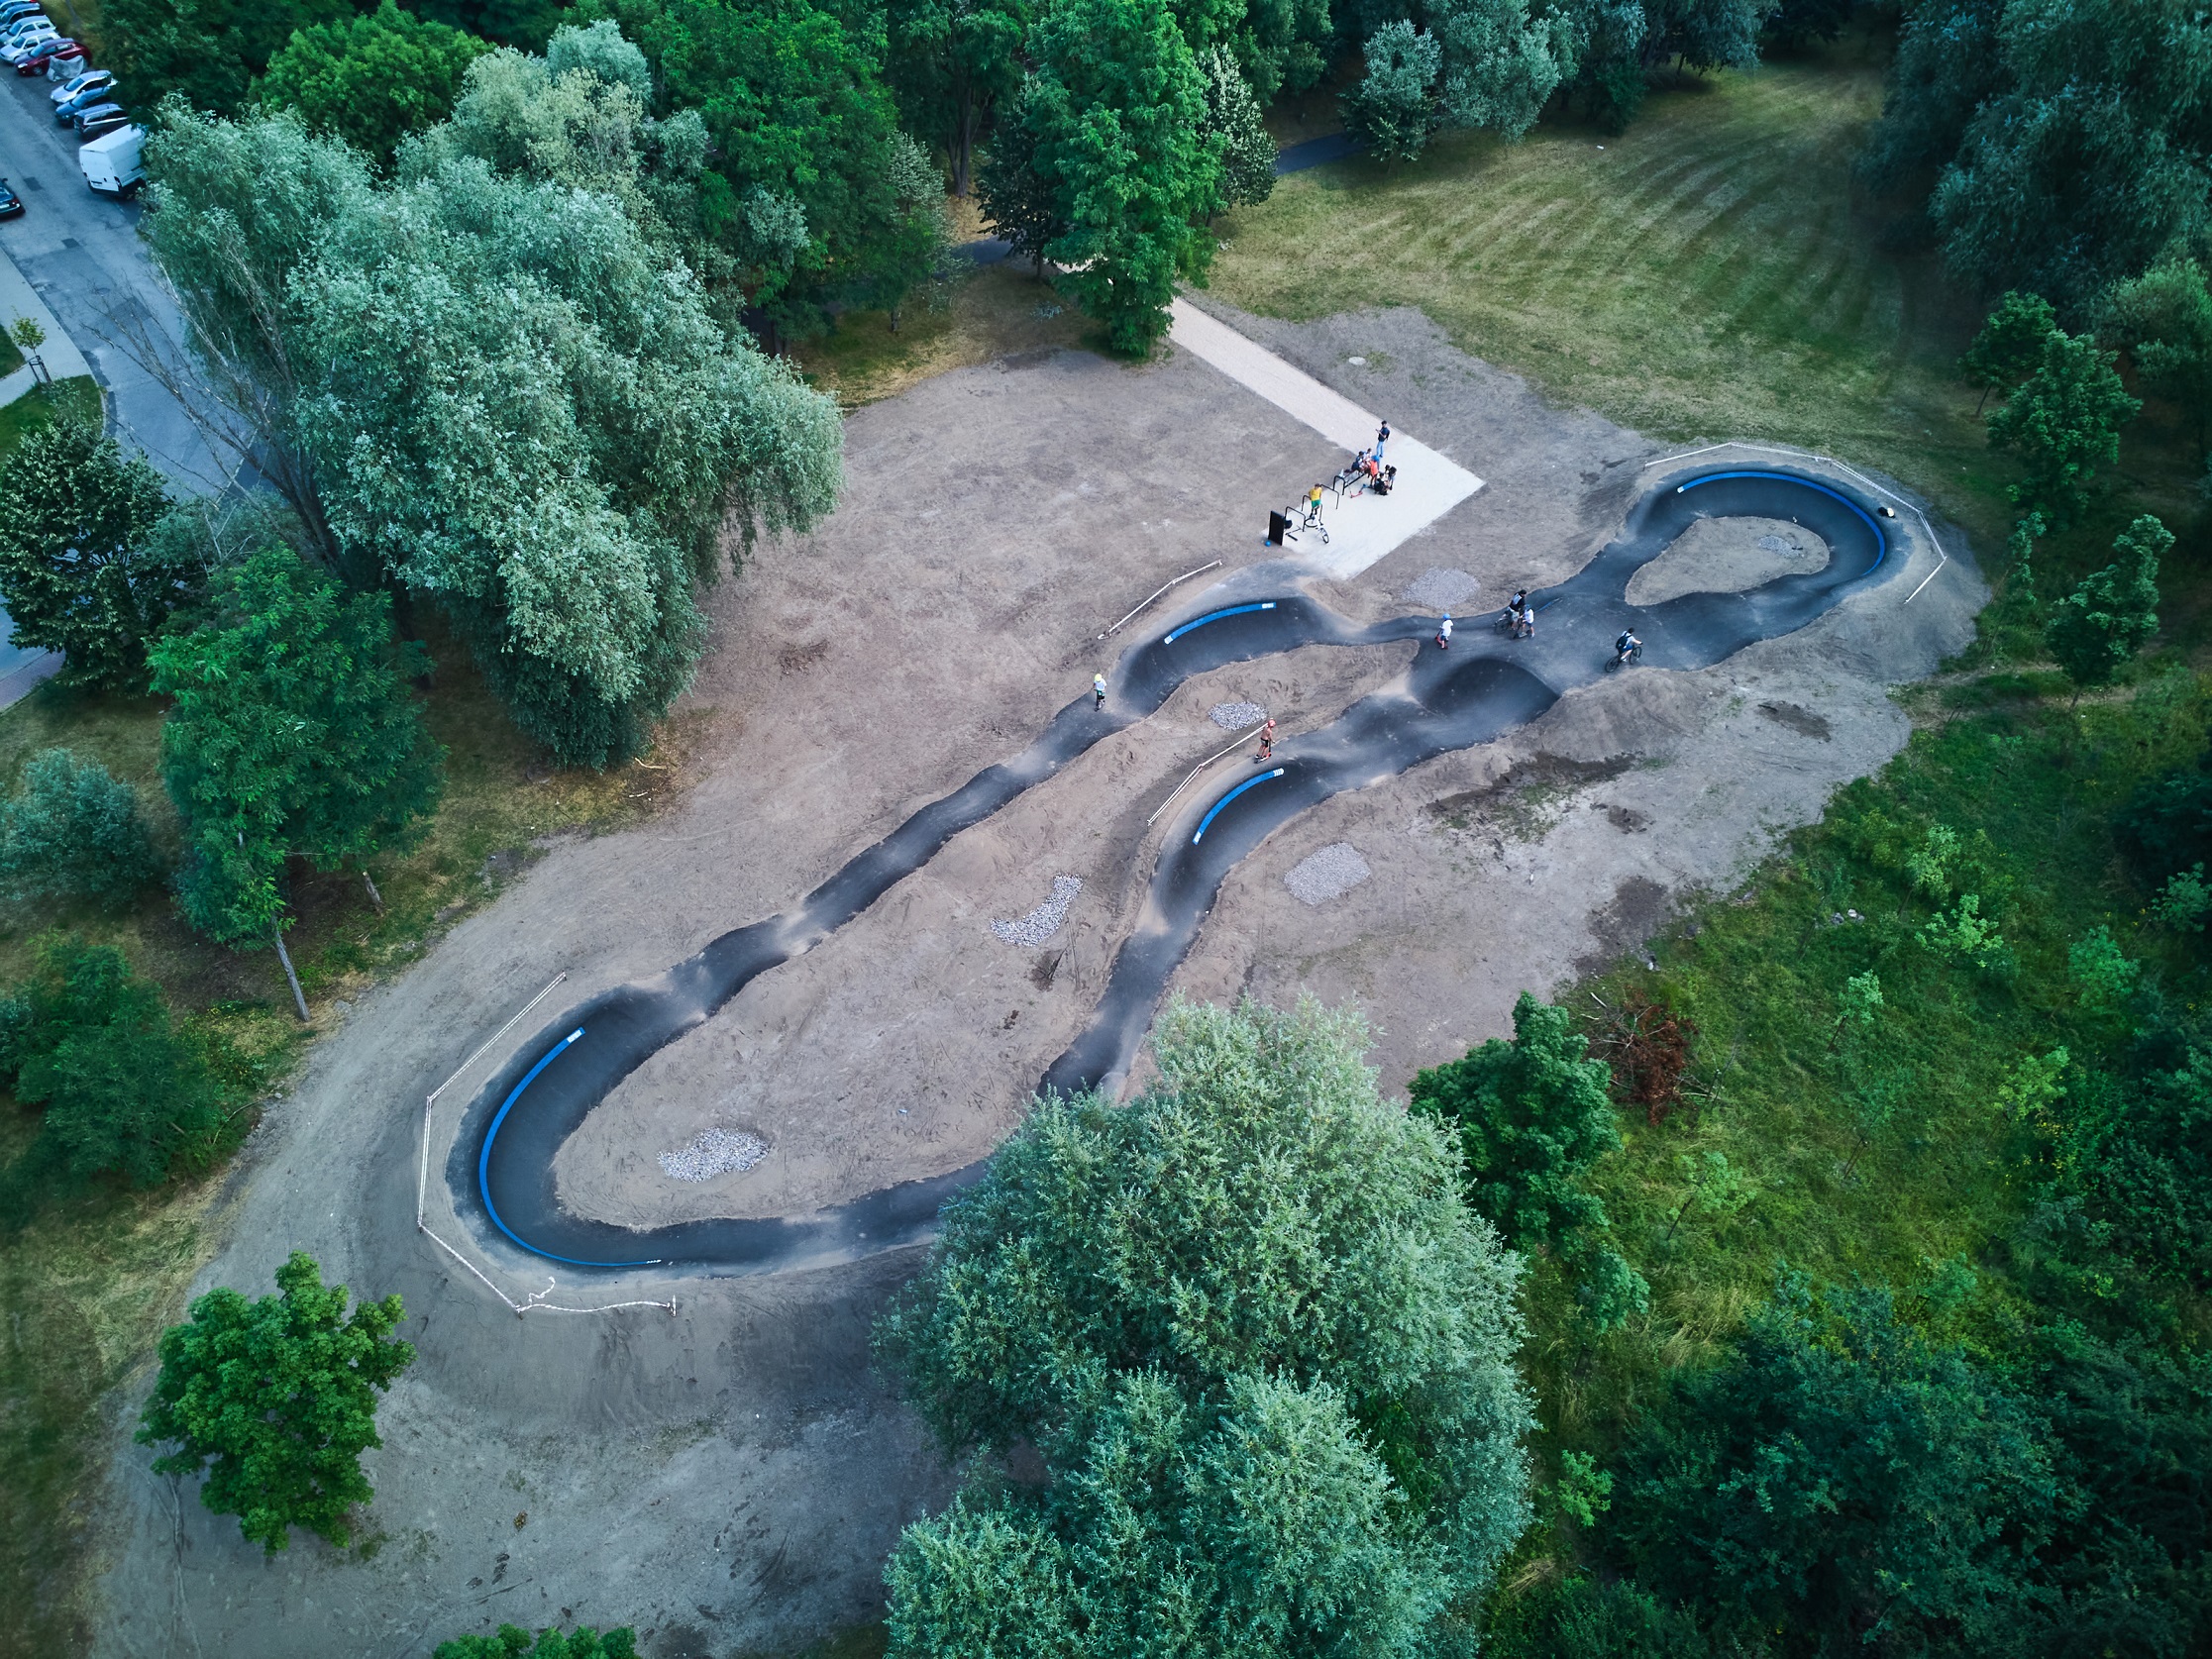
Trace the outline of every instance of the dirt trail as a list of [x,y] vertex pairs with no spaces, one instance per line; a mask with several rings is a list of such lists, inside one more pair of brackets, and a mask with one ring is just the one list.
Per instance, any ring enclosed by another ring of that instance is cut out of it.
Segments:
[[[634,832],[557,845],[489,910],[463,923],[408,975],[364,1000],[255,1140],[207,1283],[259,1290],[293,1247],[365,1292],[401,1291],[421,1360],[385,1408],[366,1556],[304,1543],[268,1562],[118,1437],[103,1553],[103,1654],[404,1655],[496,1621],[635,1623],[652,1659],[798,1643],[878,1607],[881,1563],[900,1524],[942,1500],[952,1484],[916,1425],[869,1373],[866,1325],[913,1257],[770,1280],[682,1282],[678,1312],[516,1319],[412,1230],[421,1097],[559,970],[571,998],[667,967],[715,934],[777,910],[920,804],[1023,744],[1099,668],[1092,636],[1166,578],[1212,559],[1256,564],[1266,507],[1340,459],[1321,439],[1189,358],[1128,369],[1070,352],[951,373],[850,418],[846,504],[804,543],[770,548],[712,596],[717,638],[690,701],[709,711],[699,783],[676,810]],[[1907,724],[1883,693],[1963,643],[1982,589],[1959,562],[1906,610],[1894,583],[1704,674],[1621,676],[1569,697],[1527,732],[1327,803],[1279,834],[1231,878],[1177,988],[1353,1000],[1376,1019],[1386,1086],[1501,1028],[1513,998],[1638,941],[1685,889],[1729,881],[1785,827],[1899,747]],[[1213,675],[947,851],[822,949],[772,975],[627,1084],[563,1154],[564,1195],[596,1213],[642,1222],[676,1212],[766,1213],[965,1162],[993,1143],[1088,1008],[1145,875],[1145,814],[1197,759],[1225,742],[1206,711],[1238,698],[1317,724],[1394,671],[1389,653],[1313,651]],[[1488,487],[1327,599],[1358,616],[1388,615],[1430,570],[1464,571],[1480,585],[1471,611],[1574,570],[1614,527],[1654,445],[1585,414],[1562,411],[1451,349],[1418,314],[1395,312],[1294,327],[1237,320],[1277,351],[1486,477]],[[753,1170],[695,1186],[667,1180],[656,1160],[715,1123],[755,1129],[772,1149]],[[1373,875],[1317,907],[1295,898],[1282,877],[1334,842],[1352,844]],[[989,925],[1035,909],[1063,874],[1085,881],[1059,934],[1036,950],[1006,945]],[[494,1270],[518,1294],[546,1283],[519,1259]]]

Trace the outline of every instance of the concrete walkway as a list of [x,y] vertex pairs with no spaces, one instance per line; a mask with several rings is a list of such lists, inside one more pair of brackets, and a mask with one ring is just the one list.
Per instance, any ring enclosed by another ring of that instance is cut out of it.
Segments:
[[[1361,572],[1484,486],[1482,479],[1417,440],[1394,430],[1384,458],[1399,468],[1398,484],[1388,496],[1326,497],[1322,515],[1330,539],[1324,546],[1313,532],[1300,533],[1286,552],[1291,559],[1331,579],[1344,580]],[[1171,303],[1169,340],[1325,437],[1350,457],[1373,444],[1382,420],[1221,322],[1180,298]],[[1301,495],[1314,480],[1285,480],[1284,504]]]
[[[0,330],[10,330],[17,319],[27,317],[39,325],[47,337],[38,354],[52,379],[62,379],[91,374],[91,368],[80,351],[4,250],[0,250]],[[27,394],[38,382],[29,363],[0,379],[0,406]]]

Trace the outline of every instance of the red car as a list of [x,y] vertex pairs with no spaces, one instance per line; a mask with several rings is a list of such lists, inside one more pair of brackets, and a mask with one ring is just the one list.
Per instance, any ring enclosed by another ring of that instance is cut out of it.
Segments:
[[64,37],[42,42],[30,54],[16,58],[16,72],[22,76],[46,73],[50,63],[57,59],[81,61],[84,56],[84,47]]

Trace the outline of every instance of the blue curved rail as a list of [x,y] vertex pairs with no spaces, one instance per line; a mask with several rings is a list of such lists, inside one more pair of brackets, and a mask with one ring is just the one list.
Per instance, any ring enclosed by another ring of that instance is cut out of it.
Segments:
[[1234,606],[1209,613],[1182,625],[1164,637],[1162,644],[1172,644],[1178,638],[1211,622],[1235,615],[1274,610],[1278,604],[1273,600]]
[[569,1265],[605,1269],[659,1265],[661,1258],[616,1262],[590,1261],[557,1255],[529,1243],[517,1235],[499,1214],[489,1190],[488,1167],[499,1129],[526,1089],[558,1058],[584,1036],[584,1028],[579,1026],[546,1053],[525,1075],[507,1096],[489,1126],[479,1155],[477,1173],[479,1192],[488,1216],[501,1233],[528,1252]]
[[1221,811],[1242,794],[1262,783],[1285,776],[1286,769],[1278,768],[1270,772],[1250,778],[1228,791],[1218,799],[1204,817],[1192,839],[1193,846],[1199,844],[1208,828]]
[[1682,494],[1694,487],[1721,480],[1741,478],[1776,479],[1813,489],[1842,503],[1856,515],[1875,535],[1878,549],[1877,558],[1865,574],[1870,575],[1885,561],[1887,548],[1886,536],[1877,521],[1866,513],[1859,505],[1838,491],[1816,481],[1796,474],[1757,470],[1743,470],[1706,474],[1676,487],[1675,494]]

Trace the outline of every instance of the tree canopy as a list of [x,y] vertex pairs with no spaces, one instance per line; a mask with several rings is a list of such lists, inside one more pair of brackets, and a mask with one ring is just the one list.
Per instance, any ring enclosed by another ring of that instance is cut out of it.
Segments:
[[1649,1592],[1702,1603],[1744,1632],[1772,1632],[1802,1651],[1845,1651],[1845,1641],[1916,1652],[1933,1637],[1964,1636],[1963,1651],[1998,1651],[2028,1601],[2023,1579],[2050,1527],[2058,1486],[2033,1416],[2019,1396],[1899,1320],[1886,1291],[1814,1288],[1799,1276],[1785,1276],[1773,1302],[1751,1318],[1739,1353],[1716,1369],[1679,1382],[1676,1408],[1653,1415],[1633,1436],[1611,1508],[1616,1536]]
[[155,686],[174,700],[162,732],[162,780],[183,824],[186,856],[178,883],[183,910],[194,926],[226,944],[278,946],[287,921],[286,865],[296,855],[327,871],[411,840],[440,795],[442,751],[425,730],[406,681],[428,668],[420,646],[400,647],[392,640],[386,594],[350,595],[282,548],[267,548],[219,574],[212,588],[209,617],[193,630],[161,640],[155,652]]
[[119,951],[58,934],[40,941],[35,973],[0,1002],[0,1074],[20,1101],[43,1108],[34,1159],[48,1159],[72,1176],[118,1175],[141,1187],[164,1179],[181,1145],[212,1130],[220,1118],[222,1093],[202,1055],[174,1029],[158,986],[137,977]]
[[312,130],[337,137],[379,159],[388,159],[402,138],[445,118],[461,93],[462,78],[471,62],[491,49],[488,42],[401,9],[393,0],[384,0],[374,12],[297,30],[254,86],[254,99],[263,108],[293,108]]
[[160,1372],[136,1437],[140,1444],[174,1444],[153,1466],[157,1473],[205,1477],[200,1499],[213,1513],[238,1515],[243,1534],[272,1555],[288,1547],[295,1525],[342,1547],[350,1538],[349,1509],[374,1496],[359,1465],[362,1452],[382,1444],[373,1424],[378,1399],[415,1358],[413,1346],[390,1335],[405,1316],[399,1296],[348,1305],[346,1286],[324,1287],[319,1264],[296,1250],[274,1275],[279,1294],[249,1301],[234,1290],[220,1287],[193,1300],[188,1322],[167,1328],[159,1341]]
[[1042,16],[1029,42],[1035,63],[1019,109],[1024,129],[1001,141],[1029,148],[1028,165],[1048,189],[1063,227],[1045,255],[1068,269],[1061,281],[1090,315],[1104,323],[1115,351],[1141,355],[1167,327],[1167,309],[1177,277],[1203,279],[1213,247],[1203,222],[1222,207],[1221,137],[1208,128],[1206,80],[1164,0],[1061,0]]
[[[834,405],[713,322],[698,284],[612,195],[567,188],[486,161],[506,110],[529,165],[543,161],[536,94],[588,112],[635,95],[581,70],[556,74],[496,53],[474,63],[454,124],[411,144],[392,184],[375,184],[358,157],[277,114],[230,125],[171,109],[148,153],[157,190],[148,235],[212,359],[277,456],[271,465],[335,568],[354,585],[398,584],[444,607],[519,725],[567,763],[602,766],[630,756],[687,679],[705,630],[692,590],[722,569],[725,522],[741,545],[759,532],[809,526],[834,500],[842,438]],[[548,124],[556,159],[573,134],[564,116]]]
[[64,417],[25,436],[0,474],[0,597],[13,624],[13,644],[64,652],[66,674],[79,681],[119,691],[145,692],[147,642],[188,596],[201,572],[150,535],[170,505],[164,484],[153,467],[93,428]]
[[2062,670],[2078,688],[2108,684],[2158,630],[2159,560],[2172,545],[2173,537],[2156,517],[2141,514],[2115,541],[2116,562],[2085,578],[2054,608],[2045,630],[2048,647]]
[[1419,1073],[1410,1088],[1413,1109],[1457,1136],[1464,1160],[1471,1205],[1498,1226],[1508,1243],[1520,1251],[1562,1242],[1577,1230],[1606,1227],[1604,1205],[1582,1183],[1592,1163],[1621,1144],[1604,1064],[1588,1058],[1588,1044],[1562,1008],[1538,1002],[1524,991],[1514,1007],[1514,1040],[1490,1039],[1459,1061]]
[[2140,402],[2128,394],[2114,366],[2114,355],[2099,348],[2093,338],[2054,331],[2048,336],[2033,373],[1986,419],[1990,446],[2020,454],[2026,474],[2010,492],[2023,511],[2041,514],[2053,527],[2068,525],[2086,506],[2096,469],[2117,460],[2119,429],[2140,411]]
[[1189,1652],[1230,1652],[1246,1628],[1264,1630],[1282,1653],[1397,1653],[1443,1629],[1483,1587],[1527,1515],[1520,1441],[1528,1403],[1514,1371],[1516,1262],[1463,1203],[1451,1146],[1430,1124],[1382,1102],[1361,1058],[1368,1038],[1357,1020],[1308,1004],[1288,1015],[1248,1003],[1238,1009],[1171,1006],[1154,1034],[1160,1081],[1126,1108],[1088,1098],[1043,1100],[996,1156],[984,1182],[948,1207],[929,1266],[879,1329],[879,1344],[950,1450],[1031,1439],[1056,1475],[1043,1496],[976,1483],[947,1513],[909,1529],[889,1569],[895,1653],[1066,1652],[1073,1631],[1104,1652],[1143,1628],[1188,1632]]

